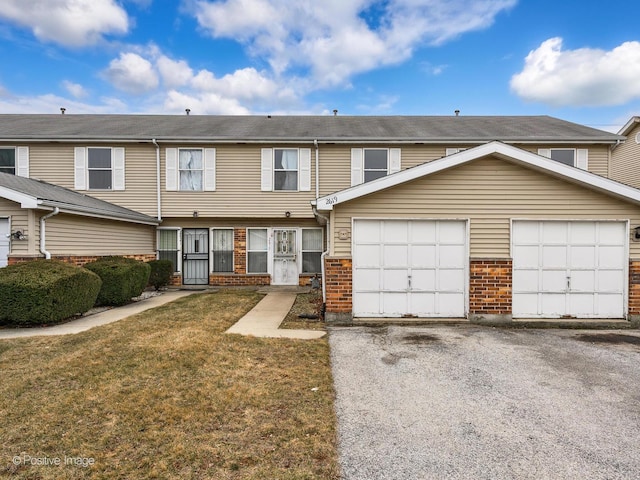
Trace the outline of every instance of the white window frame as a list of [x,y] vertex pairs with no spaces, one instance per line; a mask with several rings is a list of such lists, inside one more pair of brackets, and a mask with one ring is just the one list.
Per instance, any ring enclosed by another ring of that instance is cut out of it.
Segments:
[[450,147],[452,148],[446,148],[445,151],[445,156],[449,156],[466,150],[468,149],[466,148]]
[[[274,147],[272,148],[261,148],[261,191],[265,191],[283,193],[303,192],[311,190],[311,148],[298,148]],[[279,150],[293,150],[297,151],[298,166],[297,169],[297,188],[294,190],[284,190],[276,189],[275,180],[275,173],[279,171],[292,171],[294,170],[275,169],[275,152]]]
[[[216,191],[216,148],[186,147],[180,147],[178,148],[165,148],[165,187],[166,191],[196,192],[209,191]],[[186,171],[179,169],[179,152],[182,150],[201,150],[203,158],[203,177],[201,190],[180,190],[180,171]]]
[[[273,148],[273,185],[274,191],[283,192],[299,191],[300,175],[300,153],[299,149],[295,148]],[[277,188],[276,176],[278,172],[296,172],[296,184],[294,189],[282,189]],[[296,168],[277,168],[276,163],[276,157],[278,151],[283,152],[295,152],[296,156]]]
[[[18,176],[29,178],[29,147],[19,146],[0,146],[0,150],[14,150],[14,158],[13,173],[9,173]],[[12,168],[7,166],[1,168]]]
[[[177,165],[178,175],[178,191],[204,191],[204,174],[205,170],[204,149],[200,148],[177,148],[178,157],[177,155],[178,161]],[[192,168],[186,169],[180,168],[180,154],[185,151],[196,152],[200,152],[201,156],[201,168]],[[183,172],[201,172],[201,184],[199,189],[181,189],[182,181],[181,181]]]
[[[125,190],[125,147],[110,147],[94,145],[93,146],[79,147],[74,147],[74,189],[79,190],[104,191],[120,191]],[[111,166],[109,169],[103,168],[89,168],[89,149],[99,149],[110,150]],[[89,172],[92,171],[101,171],[111,170],[111,188],[91,188],[89,181]]]
[[[315,272],[304,272],[304,253],[318,253],[322,254],[324,250],[324,228],[311,227],[307,228],[303,227],[304,228],[300,228],[300,247],[299,245],[300,252],[300,274],[314,274],[321,273],[321,271]],[[303,250],[303,238],[304,232],[310,230],[319,231],[321,240],[320,245],[320,250]]]
[[[588,149],[568,148],[564,148],[553,148],[539,149],[537,154],[549,158],[555,161],[552,157],[552,151],[573,151],[573,165],[569,165],[571,166],[585,170],[588,170]],[[562,162],[558,162],[566,165],[568,165]]]
[[176,241],[177,249],[176,265],[175,266],[176,269],[174,273],[180,273],[182,269],[182,236],[181,231],[183,230],[179,227],[158,227],[156,240],[157,250],[156,248],[157,253],[156,258],[159,259],[160,257],[160,231],[174,231],[177,237]]
[[[211,259],[210,272],[218,274],[231,274],[235,272],[235,229],[232,227],[212,227],[210,230],[210,245]],[[226,272],[214,270],[214,259],[215,255],[214,246],[214,231],[219,230],[227,230],[232,232],[232,240],[231,250],[232,254],[231,259],[231,270]]]
[[[260,275],[271,274],[271,270],[270,265],[272,255],[270,253],[270,246],[271,242],[270,239],[272,235],[272,229],[265,227],[247,227],[246,230],[246,255],[245,268],[246,274]],[[249,254],[255,252],[264,252],[266,255],[266,270],[263,272],[249,272]],[[250,250],[250,230],[264,230],[266,233],[266,249],[262,250]]]
[[351,186],[358,185],[364,183],[365,173],[366,170],[373,171],[372,169],[365,169],[365,152],[373,150],[387,150],[387,165],[386,176],[401,171],[401,148],[386,148],[368,147],[366,148],[351,148]]

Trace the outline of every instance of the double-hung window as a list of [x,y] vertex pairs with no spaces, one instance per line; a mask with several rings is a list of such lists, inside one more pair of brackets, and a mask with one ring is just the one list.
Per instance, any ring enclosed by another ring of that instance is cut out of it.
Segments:
[[216,148],[166,148],[166,169],[165,173],[166,187],[166,191],[215,191],[216,187]]
[[179,239],[179,235],[180,231],[177,229],[158,229],[158,260],[167,260],[171,261],[174,272],[178,271]]
[[230,273],[234,271],[234,264],[233,260],[234,252],[234,232],[232,228],[218,229],[212,229],[212,240],[213,246],[212,250],[213,266],[213,272],[220,273]]
[[0,147],[0,172],[26,177],[29,176],[29,147]]
[[385,148],[351,148],[351,184],[352,186],[382,178],[390,174],[400,171],[401,167],[401,149],[397,148],[383,149]]
[[321,258],[323,246],[323,229],[311,228],[309,229],[302,229],[302,273],[317,273],[321,272]]
[[267,229],[259,228],[251,228],[247,230],[247,273],[267,273],[268,253],[268,234]]
[[281,191],[285,192],[306,191],[311,191],[311,149],[307,148],[263,148],[261,151],[261,191]]
[[588,149],[558,148],[552,148],[550,149],[539,149],[538,154],[569,166],[577,167],[586,170],[588,169]]
[[106,147],[75,147],[74,152],[75,175],[74,182],[75,189],[80,190],[125,190],[125,149],[120,147],[116,148]]

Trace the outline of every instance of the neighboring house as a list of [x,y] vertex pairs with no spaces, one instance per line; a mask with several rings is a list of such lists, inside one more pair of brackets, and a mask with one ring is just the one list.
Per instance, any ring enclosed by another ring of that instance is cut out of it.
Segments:
[[[327,320],[347,320],[356,317],[464,317],[497,320],[534,317],[631,318],[640,314],[640,243],[635,242],[635,230],[640,224],[640,191],[609,179],[612,148],[626,137],[544,116],[516,117],[172,116],[98,115],[0,115],[0,167],[15,175],[36,178],[132,210],[161,222],[156,230],[155,249],[159,257],[173,261],[176,283],[228,285],[298,285],[324,273]],[[117,241],[105,235],[102,250],[115,244],[132,255],[143,253],[124,235]],[[1,209],[0,217],[11,218],[11,234],[16,230],[13,211]],[[22,257],[12,239],[8,262]],[[33,236],[37,214],[24,229]]]
[[612,147],[610,174],[610,178],[635,187],[640,189],[640,116],[634,116],[622,127],[618,134],[627,139]]

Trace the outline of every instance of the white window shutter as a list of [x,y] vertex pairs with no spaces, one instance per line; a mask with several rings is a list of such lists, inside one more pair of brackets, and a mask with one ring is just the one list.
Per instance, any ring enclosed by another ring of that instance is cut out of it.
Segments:
[[549,158],[551,158],[551,150],[549,149],[538,149],[538,155]]
[[23,177],[29,177],[29,147],[16,147],[16,175]]
[[165,181],[166,191],[178,191],[178,176],[177,153],[177,148],[166,148],[165,153],[165,172],[166,176]]
[[307,148],[301,148],[299,151],[299,191],[311,191],[311,149]]
[[351,186],[357,185],[363,183],[363,149],[359,148],[351,148]]
[[77,190],[87,190],[87,151],[85,147],[74,147],[74,188]]
[[391,174],[401,171],[401,148],[391,148],[389,151],[389,162],[388,173]]
[[273,153],[271,148],[262,148],[261,153],[261,191],[273,191]]
[[459,148],[446,148],[445,152],[445,156],[449,156],[455,154],[459,152]]
[[113,190],[125,190],[125,149],[120,147],[112,149],[112,180]]
[[576,152],[576,166],[581,169],[586,170],[588,170],[588,149],[577,149]]
[[215,191],[216,187],[216,148],[208,148],[204,150],[204,191]]

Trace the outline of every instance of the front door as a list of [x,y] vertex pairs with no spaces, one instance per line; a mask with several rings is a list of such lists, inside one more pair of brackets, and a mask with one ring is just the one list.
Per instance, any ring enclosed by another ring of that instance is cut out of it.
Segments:
[[5,218],[0,218],[0,268],[6,266],[8,260],[10,240],[9,237],[9,219]]
[[208,229],[183,229],[183,283],[186,285],[207,285],[209,282],[209,247]]
[[298,276],[296,230],[286,229],[274,229],[273,256],[274,263],[272,284],[276,285],[298,285]]

